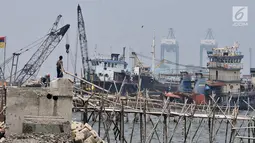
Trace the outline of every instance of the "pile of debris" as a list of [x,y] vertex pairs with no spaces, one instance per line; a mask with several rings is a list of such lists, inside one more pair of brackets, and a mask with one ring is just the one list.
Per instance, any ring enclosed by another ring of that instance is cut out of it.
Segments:
[[104,142],[92,128],[89,124],[83,124],[79,122],[73,122],[72,125],[71,130],[72,128],[72,135],[74,139],[75,143],[104,143]]
[[55,134],[36,133],[35,133],[29,134],[11,135],[7,138],[1,138],[0,142],[3,143],[33,143],[31,142],[38,143],[36,142],[45,143],[74,143],[73,140],[70,135],[65,133]]

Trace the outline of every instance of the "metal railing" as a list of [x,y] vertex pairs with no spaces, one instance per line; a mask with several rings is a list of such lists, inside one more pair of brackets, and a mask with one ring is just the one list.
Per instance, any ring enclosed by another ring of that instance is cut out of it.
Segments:
[[208,68],[218,68],[233,69],[242,69],[243,68],[243,64],[241,63],[222,63],[212,62],[208,62],[207,65]]
[[230,81],[240,81],[238,80],[242,81],[241,80],[239,75],[233,76],[223,75],[225,76],[221,75],[219,76],[213,75],[209,75],[209,80],[215,80]]

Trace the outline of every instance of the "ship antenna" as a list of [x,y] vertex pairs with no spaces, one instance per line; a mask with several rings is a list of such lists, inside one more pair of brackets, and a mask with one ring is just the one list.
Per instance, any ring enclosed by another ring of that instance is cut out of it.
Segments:
[[153,41],[152,48],[152,53],[151,51],[152,55],[152,74],[154,74],[155,66],[154,68],[155,64],[155,29],[154,31]]

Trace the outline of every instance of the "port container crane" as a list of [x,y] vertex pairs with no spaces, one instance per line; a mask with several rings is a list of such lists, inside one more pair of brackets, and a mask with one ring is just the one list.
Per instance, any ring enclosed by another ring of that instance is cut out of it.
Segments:
[[70,26],[71,25],[67,24],[59,29],[57,29],[57,27],[59,20],[62,17],[60,16],[59,16],[56,21],[53,25],[52,30],[51,28],[50,32],[45,40],[24,66],[21,70],[16,79],[14,79],[14,84],[18,84],[20,86],[24,83],[31,77],[35,75],[39,70],[43,63],[48,57],[60,42],[66,33]]
[[88,52],[87,39],[85,28],[85,25],[83,17],[82,12],[80,5],[78,5],[77,10],[77,15],[78,27],[78,31],[80,47],[81,51],[82,63],[84,78],[89,81],[90,81],[90,68]]

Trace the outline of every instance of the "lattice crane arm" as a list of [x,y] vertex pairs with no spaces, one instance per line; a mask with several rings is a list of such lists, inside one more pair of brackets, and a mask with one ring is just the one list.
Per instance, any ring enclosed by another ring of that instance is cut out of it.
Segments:
[[50,32],[56,32],[58,29],[58,25],[60,21],[60,20],[62,17],[62,15],[58,15],[58,16],[53,24],[52,28],[51,28]]
[[7,59],[1,64],[0,65],[0,80],[5,80],[6,79],[4,73],[3,69],[4,65],[5,65],[11,62],[13,57],[14,56],[11,57]]
[[68,23],[67,25],[66,25],[59,29],[54,32],[54,28],[50,33],[46,39],[38,49],[32,56],[29,60],[21,70],[19,74],[15,80],[14,78],[14,83],[19,83],[17,84],[21,85],[25,82],[37,72],[40,68],[44,62],[60,42],[70,26]]
[[82,12],[80,5],[78,5],[77,9],[77,13],[78,29],[78,34],[81,52],[82,62],[82,64],[84,75],[86,79],[86,80],[90,81],[90,66],[88,53],[87,38],[85,29],[85,25],[83,17]]
[[132,57],[130,58],[134,58],[134,63],[135,65],[134,66],[144,67],[142,63],[138,57],[136,53],[137,52],[131,52]]

